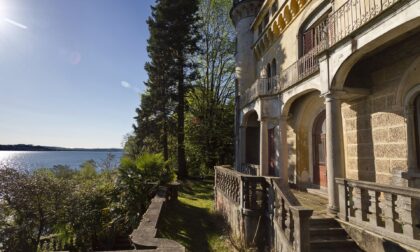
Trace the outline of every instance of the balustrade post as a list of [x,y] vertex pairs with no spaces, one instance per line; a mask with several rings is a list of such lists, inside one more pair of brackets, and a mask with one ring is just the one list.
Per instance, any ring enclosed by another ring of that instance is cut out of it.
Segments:
[[363,216],[362,210],[363,212],[362,205],[362,196],[361,189],[357,187],[356,186],[353,190],[354,209],[355,213],[355,217],[357,221],[361,221],[363,220],[362,216]]
[[384,193],[384,201],[383,208],[385,227],[386,229],[393,232],[395,231],[395,225],[394,221],[395,215],[395,206],[393,196],[391,193]]
[[346,181],[342,179],[337,179],[338,188],[339,202],[339,218],[344,219],[342,220],[348,221],[348,202],[347,185],[347,181]]
[[302,207],[294,207],[292,210],[293,219],[294,225],[294,247],[295,251],[304,252],[309,252],[310,250],[310,230],[309,232],[310,225],[309,221],[311,216],[313,212],[313,210],[306,209]]
[[369,190],[368,192],[370,205],[369,207],[369,211],[368,216],[370,224],[376,227],[377,225],[378,227],[378,199],[377,201],[378,194],[377,192],[373,190]]
[[409,197],[398,195],[397,198],[396,203],[397,203],[396,207],[396,211],[399,215],[399,218],[401,222],[403,233],[406,236],[410,238],[414,238],[413,218],[412,213],[412,205],[411,198]]

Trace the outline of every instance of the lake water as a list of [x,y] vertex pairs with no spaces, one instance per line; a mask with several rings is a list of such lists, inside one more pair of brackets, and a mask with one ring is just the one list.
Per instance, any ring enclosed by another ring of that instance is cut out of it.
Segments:
[[[20,170],[31,170],[39,168],[51,168],[56,165],[66,165],[72,168],[79,168],[82,163],[88,160],[94,160],[98,165],[104,162],[110,152],[92,151],[0,151],[0,168],[6,167],[13,168]],[[113,163],[117,165],[123,153],[121,152],[111,152],[114,156]]]

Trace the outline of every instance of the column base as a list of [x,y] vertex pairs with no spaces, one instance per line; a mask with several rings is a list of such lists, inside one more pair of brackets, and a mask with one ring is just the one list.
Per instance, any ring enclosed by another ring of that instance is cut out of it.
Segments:
[[332,206],[328,206],[327,210],[329,214],[336,216],[337,216],[337,215],[339,211],[337,207]]

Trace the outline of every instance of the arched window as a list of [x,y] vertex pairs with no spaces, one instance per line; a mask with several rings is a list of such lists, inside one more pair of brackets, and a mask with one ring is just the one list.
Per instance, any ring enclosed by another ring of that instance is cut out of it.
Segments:
[[272,71],[270,63],[268,63],[266,68],[267,68],[267,84],[266,88],[268,92],[269,91],[271,90],[271,83]]
[[299,56],[301,57],[304,55],[317,48],[321,49],[319,46],[323,44],[326,38],[327,20],[328,14],[331,10],[331,5],[328,0],[323,3],[317,9],[313,11],[307,19],[302,25],[299,30]]
[[272,76],[276,76],[277,74],[277,66],[276,59],[273,59],[271,65],[271,67],[272,71],[271,69]]
[[273,59],[271,65],[271,77],[269,81],[269,90],[273,89],[276,86],[277,82],[277,77],[276,79],[277,73],[277,66],[276,59]]
[[414,121],[414,125],[415,143],[415,149],[417,168],[418,172],[420,169],[420,94],[418,94],[414,100],[413,105]]

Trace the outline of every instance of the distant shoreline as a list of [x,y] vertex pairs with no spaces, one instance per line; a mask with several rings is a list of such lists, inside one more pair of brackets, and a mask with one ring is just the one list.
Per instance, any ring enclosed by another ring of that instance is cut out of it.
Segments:
[[60,147],[44,146],[40,146],[21,144],[17,144],[19,145],[0,145],[0,151],[85,151],[106,152],[120,152],[124,150],[117,148],[66,148]]

